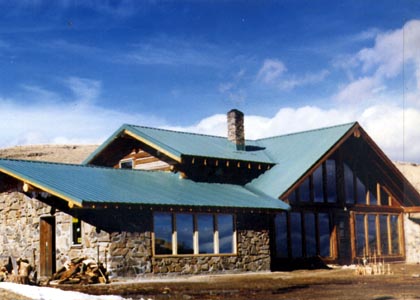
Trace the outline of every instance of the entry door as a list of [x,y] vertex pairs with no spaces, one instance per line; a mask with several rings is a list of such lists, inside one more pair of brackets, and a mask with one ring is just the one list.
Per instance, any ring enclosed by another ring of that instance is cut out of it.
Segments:
[[55,229],[55,217],[42,217],[40,220],[40,276],[50,276],[55,273],[56,263],[56,258]]

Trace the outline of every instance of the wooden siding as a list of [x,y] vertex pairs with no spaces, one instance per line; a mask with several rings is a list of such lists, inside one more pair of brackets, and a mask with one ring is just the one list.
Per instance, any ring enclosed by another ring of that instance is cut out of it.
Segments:
[[121,168],[121,164],[125,162],[131,161],[133,169],[145,170],[149,170],[170,171],[171,169],[171,164],[158,158],[158,157],[154,156],[148,152],[147,152],[142,149],[138,148],[139,149],[133,149],[133,151],[121,159],[118,164],[113,167],[117,168]]

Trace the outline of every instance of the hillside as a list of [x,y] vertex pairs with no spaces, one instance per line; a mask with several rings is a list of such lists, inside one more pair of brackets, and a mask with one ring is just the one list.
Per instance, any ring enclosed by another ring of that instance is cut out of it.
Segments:
[[[0,149],[0,158],[17,159],[44,161],[71,163],[79,164],[86,158],[99,146],[95,145],[32,145],[30,146],[18,146],[4,149]],[[420,165],[410,163],[394,162],[398,169],[402,172],[418,191],[420,191]]]
[[20,159],[42,161],[58,162],[67,163],[73,163],[77,164],[82,162],[86,158],[99,146],[96,145],[33,145],[29,146],[18,146],[4,149],[0,149],[0,158],[16,159]]

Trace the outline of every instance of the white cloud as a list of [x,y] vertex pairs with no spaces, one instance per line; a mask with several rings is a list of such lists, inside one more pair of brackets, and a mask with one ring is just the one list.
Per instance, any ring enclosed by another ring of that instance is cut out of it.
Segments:
[[[255,139],[297,132],[356,121],[357,120],[379,146],[391,159],[401,161],[403,160],[420,163],[420,114],[420,109],[410,108],[403,110],[399,105],[389,103],[374,105],[362,109],[345,107],[334,109],[324,109],[314,106],[305,106],[297,108],[282,108],[272,117],[267,117],[252,115],[245,115],[245,134],[247,139]],[[168,126],[165,128],[176,130],[223,136],[227,135],[226,114],[217,114],[204,119],[195,125],[186,127],[174,127]]]
[[[335,62],[335,66],[339,66],[345,69],[351,81],[342,86],[333,98],[341,102],[346,102],[351,104],[358,103],[358,104],[376,99],[376,102],[384,97],[390,98],[390,93],[394,93],[389,87],[394,80],[401,80],[405,78],[404,84],[407,84],[413,77],[417,84],[408,89],[407,85],[395,88],[400,92],[405,88],[405,93],[411,97],[419,94],[420,86],[420,20],[413,20],[406,23],[402,28],[382,33],[378,32],[375,39],[372,47],[363,48],[351,57],[346,57],[341,60]],[[359,75],[354,76],[355,73]]]
[[364,101],[370,100],[376,96],[375,93],[377,86],[377,82],[375,78],[369,77],[363,77],[354,81],[343,87],[335,97],[338,101],[344,103],[348,102],[353,104]]

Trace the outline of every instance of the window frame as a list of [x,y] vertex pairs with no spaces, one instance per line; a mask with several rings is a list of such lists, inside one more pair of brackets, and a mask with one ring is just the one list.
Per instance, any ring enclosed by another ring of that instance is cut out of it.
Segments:
[[[353,255],[355,258],[372,257],[381,257],[385,258],[400,257],[404,256],[404,242],[402,239],[402,232],[403,222],[401,213],[383,212],[352,212],[354,238],[352,242],[354,243],[354,251]],[[363,217],[364,223],[363,221],[364,246],[365,248],[362,255],[356,252],[357,246],[356,242],[358,238],[357,226],[356,218],[359,216]],[[375,227],[375,240],[376,252],[370,249],[369,236],[369,225],[368,218],[373,216],[375,217],[374,225]],[[381,221],[381,216],[387,216],[386,226],[387,254],[382,253],[382,241],[383,239]],[[397,217],[396,230],[394,232],[392,227],[391,220],[392,217]],[[394,240],[396,240],[398,244],[397,246],[398,250],[396,253],[394,250]],[[393,237],[393,232],[397,235]]]
[[[166,256],[174,257],[179,256],[183,257],[190,256],[228,256],[237,255],[237,239],[236,218],[236,214],[224,213],[200,213],[178,212],[174,213],[164,212],[157,212],[153,214],[153,224],[155,224],[155,219],[156,215],[161,214],[169,214],[173,220],[172,225],[172,234],[171,238],[172,248],[172,253],[162,254],[157,254],[156,249],[155,228],[153,228],[152,235],[152,250],[153,256],[160,257],[168,257]],[[187,254],[178,254],[178,231],[176,219],[177,219],[177,215],[182,215],[188,214],[192,215],[193,223],[193,230],[192,234],[193,242],[193,253]],[[212,253],[200,253],[199,240],[198,217],[202,215],[208,215],[212,216],[213,228],[213,249]],[[219,224],[219,215],[228,215],[232,217],[232,253],[220,253]]]

